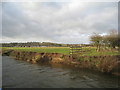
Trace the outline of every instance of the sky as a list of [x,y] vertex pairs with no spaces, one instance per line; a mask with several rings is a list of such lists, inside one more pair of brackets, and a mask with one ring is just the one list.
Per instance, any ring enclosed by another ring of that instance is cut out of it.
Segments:
[[2,4],[0,4],[0,7],[2,7],[2,38],[0,42],[49,42],[60,43],[79,44],[85,44],[90,43],[90,37],[94,32],[100,34],[100,35],[104,35],[110,31],[112,29],[118,30],[118,3],[116,2],[78,2],[75,0],[68,2],[19,2],[2,2]]

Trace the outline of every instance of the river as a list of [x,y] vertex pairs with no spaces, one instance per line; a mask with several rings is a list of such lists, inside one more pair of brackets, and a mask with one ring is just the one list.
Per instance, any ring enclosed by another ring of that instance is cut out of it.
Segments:
[[118,88],[118,83],[120,86],[120,83],[117,82],[120,81],[120,79],[116,76],[109,75],[97,72],[94,72],[89,70],[73,68],[69,68],[66,66],[50,65],[46,65],[32,64],[25,61],[19,60],[15,60],[7,56],[3,56],[2,59],[2,84],[3,88]]

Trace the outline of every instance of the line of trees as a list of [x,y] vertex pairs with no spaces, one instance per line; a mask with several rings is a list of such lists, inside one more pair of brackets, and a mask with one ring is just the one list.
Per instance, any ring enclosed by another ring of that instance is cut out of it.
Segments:
[[43,43],[39,42],[28,42],[24,43],[2,43],[2,47],[37,47],[48,46],[46,47],[54,46],[58,47],[63,46],[68,46],[65,44],[61,44],[48,42],[41,42]]
[[51,47],[65,47],[78,46],[93,46],[89,44],[62,44],[49,42],[31,42],[21,43],[17,42],[19,43],[15,42],[17,43],[0,43],[1,46],[4,47],[44,47],[42,46]]
[[103,36],[98,34],[94,33],[90,38],[91,43],[97,47],[96,51],[97,49],[97,51],[106,50],[112,50],[119,49],[120,47],[120,37],[118,36],[118,32],[115,30],[111,30],[108,34]]
[[15,43],[0,43],[1,46],[4,47],[44,47],[42,46],[51,47],[69,47],[75,45],[73,46],[77,45],[81,45],[79,44],[62,44],[49,42],[31,42],[21,43],[17,42]]

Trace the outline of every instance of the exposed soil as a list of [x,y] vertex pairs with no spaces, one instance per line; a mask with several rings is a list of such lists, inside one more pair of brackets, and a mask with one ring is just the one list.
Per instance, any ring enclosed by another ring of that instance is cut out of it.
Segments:
[[68,65],[80,68],[85,68],[98,71],[105,73],[108,73],[113,74],[119,76],[120,76],[120,55],[112,56],[80,56],[76,59],[72,58],[71,56],[57,53],[43,53],[31,52],[27,52],[19,51],[7,50],[9,51],[4,51],[3,50],[2,55],[5,55],[10,56],[16,59],[17,60],[24,60],[28,62],[35,63],[44,63],[55,64],[53,63]]

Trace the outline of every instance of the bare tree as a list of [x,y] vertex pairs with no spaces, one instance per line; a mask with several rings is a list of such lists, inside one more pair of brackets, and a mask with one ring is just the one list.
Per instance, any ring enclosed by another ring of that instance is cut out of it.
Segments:
[[110,45],[108,46],[114,49],[116,48],[117,45],[118,47],[118,35],[117,30],[111,30],[107,36],[106,34],[106,37],[107,43],[105,44]]
[[102,36],[101,36],[98,34],[94,33],[90,38],[90,40],[92,43],[93,44],[98,48],[95,50],[100,51],[100,48],[102,44],[101,45],[102,41]]
[[[100,35],[95,33],[90,37],[90,41],[98,48],[95,50],[100,51],[101,49],[106,49],[106,47],[108,47],[112,50],[117,48],[115,47],[120,47],[120,37],[118,37],[118,35],[117,30],[111,30],[107,35],[103,36]],[[104,47],[105,48],[103,48],[103,47]]]

